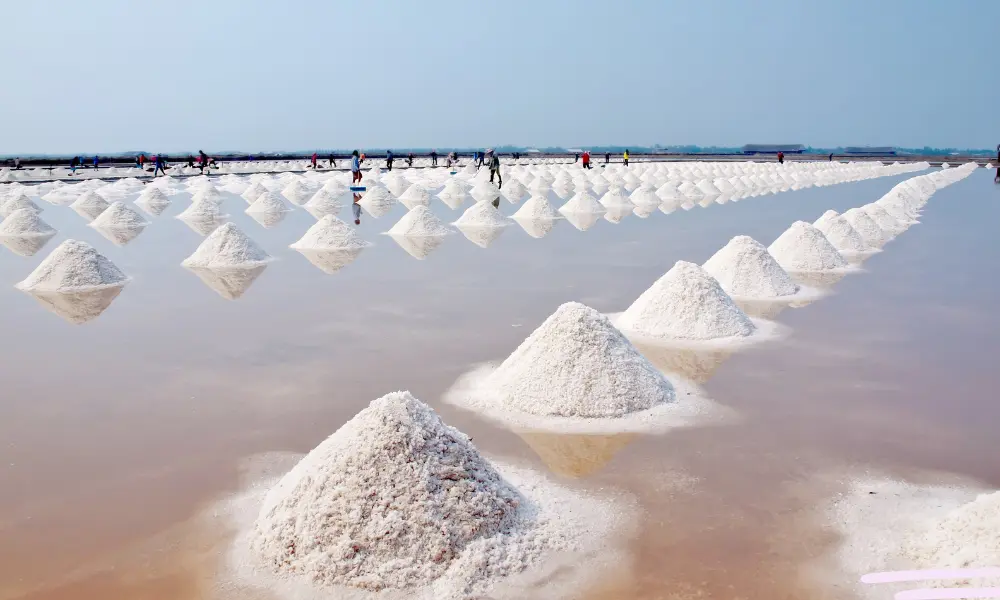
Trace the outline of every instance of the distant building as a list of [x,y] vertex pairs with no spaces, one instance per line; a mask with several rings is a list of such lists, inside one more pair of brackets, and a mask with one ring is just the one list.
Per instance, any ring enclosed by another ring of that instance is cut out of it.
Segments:
[[780,152],[787,154],[802,154],[805,150],[805,146],[800,144],[748,144],[742,147],[743,154],[751,155],[756,154],[776,154]]
[[893,156],[897,154],[895,148],[891,147],[846,147],[843,153],[848,155],[877,156]]

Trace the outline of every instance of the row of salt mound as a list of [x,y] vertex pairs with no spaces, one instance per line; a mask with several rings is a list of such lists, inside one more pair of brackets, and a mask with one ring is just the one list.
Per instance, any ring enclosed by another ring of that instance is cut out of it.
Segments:
[[848,254],[868,252],[872,249],[863,238],[844,217],[829,209],[818,219],[813,224],[816,229],[823,233],[832,246],[842,253]]
[[821,231],[810,224],[802,221],[796,221],[768,247],[768,251],[775,259],[781,267],[790,272],[806,272],[825,271],[845,268],[849,266],[846,260],[824,235]]
[[0,224],[0,237],[52,237],[57,231],[43,220],[38,213],[30,209],[23,208],[13,212],[4,219]]
[[269,255],[244,233],[231,223],[225,223],[206,237],[193,254],[182,262],[182,266],[190,268],[217,269],[254,267],[264,265],[272,259]]
[[891,235],[887,234],[865,211],[859,208],[852,208],[842,213],[844,218],[858,233],[869,248],[880,248],[884,245],[891,239]]
[[447,226],[426,207],[418,205],[401,218],[387,233],[390,235],[424,237],[435,237],[451,233]]
[[751,299],[770,299],[793,295],[799,291],[799,287],[762,244],[750,237],[741,235],[735,237],[704,263],[703,270],[716,279],[723,290],[733,297]]
[[26,279],[17,284],[16,288],[27,291],[66,293],[90,291],[124,285],[128,281],[128,277],[110,261],[90,245],[85,242],[74,240],[66,240],[51,252]]

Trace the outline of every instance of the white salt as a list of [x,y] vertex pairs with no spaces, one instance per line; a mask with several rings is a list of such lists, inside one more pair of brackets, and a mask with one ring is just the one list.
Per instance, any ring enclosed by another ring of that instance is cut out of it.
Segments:
[[926,529],[903,540],[902,555],[912,560],[916,568],[939,569],[980,568],[1000,566],[1000,492],[977,495],[976,499],[952,510],[942,518],[928,523]]
[[91,191],[87,191],[76,199],[70,206],[73,209],[80,215],[93,220],[111,205],[104,198],[95,192]]
[[363,240],[354,229],[344,222],[331,215],[326,215],[311,227],[307,231],[299,240],[289,246],[294,249],[307,250],[333,250],[356,249],[367,247],[368,243]]
[[397,199],[409,209],[419,205],[424,206],[429,206],[431,196],[427,188],[420,184],[413,184],[408,187]]
[[89,225],[96,228],[142,228],[149,224],[140,214],[121,201],[117,201],[112,204],[95,219]]
[[210,200],[204,200],[195,202],[190,205],[175,218],[191,221],[213,221],[223,217],[218,204]]
[[495,184],[491,183],[488,181],[481,181],[468,192],[479,202],[491,202],[501,195],[499,188]]
[[595,214],[599,215],[606,212],[606,208],[598,202],[596,198],[587,191],[581,191],[575,195],[557,210],[564,215],[573,213],[582,214]]
[[864,211],[859,208],[853,208],[846,211],[842,215],[847,221],[860,235],[868,247],[873,248],[879,248],[892,238],[891,236],[882,230],[874,220]]
[[734,238],[704,263],[703,268],[708,274],[715,278],[723,289],[730,295],[743,298],[775,298],[797,294],[799,287],[762,244],[750,237],[741,235]]
[[828,220],[838,216],[840,214],[833,210],[827,210],[812,224],[819,229],[821,223]]
[[123,285],[128,281],[128,277],[117,268],[114,264],[86,242],[74,240],[66,240],[51,252],[27,278],[16,285],[18,289],[29,291],[68,292],[77,292]]
[[405,214],[387,233],[391,235],[408,236],[442,236],[450,233],[449,228],[425,206],[417,206]]
[[506,227],[509,223],[505,217],[490,202],[477,202],[463,213],[453,224],[460,227],[473,227],[496,228]]
[[817,221],[815,227],[822,232],[831,244],[840,252],[854,253],[870,251],[870,247],[865,242],[861,235],[857,232],[843,216],[836,215],[825,220],[821,219]]
[[153,186],[146,186],[139,195],[136,202],[143,201],[150,205],[157,204],[169,204],[170,202],[169,198],[160,188]]
[[860,208],[869,215],[882,230],[892,235],[896,235],[906,229],[906,226],[900,223],[897,219],[892,216],[881,206],[875,203],[869,203]]
[[608,208],[628,207],[631,208],[632,204],[624,192],[623,188],[617,187],[612,187],[600,198],[600,204]]
[[512,218],[516,220],[535,221],[546,220],[550,220],[558,218],[558,214],[554,208],[544,196],[533,196],[520,207],[514,214]]
[[275,192],[270,191],[262,194],[247,208],[245,212],[250,213],[281,213],[293,210],[283,199],[281,195]]
[[198,247],[193,254],[182,262],[182,266],[193,268],[205,268],[250,267],[259,266],[270,261],[271,257],[244,233],[231,223],[225,223],[210,234]]
[[261,195],[269,191],[259,180],[245,190],[241,195],[250,205]]
[[827,240],[823,233],[810,224],[803,221],[796,221],[767,248],[769,252],[786,271],[819,271],[846,268],[848,263],[835,247]]
[[44,221],[35,211],[26,208],[17,210],[10,214],[0,223],[0,237],[22,237],[49,237],[55,234],[57,231]]
[[515,204],[519,203],[523,199],[527,192],[526,188],[521,182],[514,180],[501,189],[501,193],[510,203]]
[[647,338],[662,340],[713,340],[723,338],[747,337],[755,332],[756,327],[750,319],[733,301],[714,278],[697,265],[684,261],[678,261],[673,267],[635,300],[617,321],[619,327]]
[[40,213],[42,209],[38,206],[21,190],[18,190],[5,200],[0,203],[0,218],[6,218],[16,211],[25,209]]

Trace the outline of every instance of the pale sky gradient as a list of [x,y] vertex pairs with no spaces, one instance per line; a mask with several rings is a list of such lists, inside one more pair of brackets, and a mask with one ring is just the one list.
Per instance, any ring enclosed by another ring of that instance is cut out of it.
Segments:
[[526,145],[683,144],[738,146],[747,143],[802,143],[815,146],[864,145],[995,147],[1000,140],[1000,0],[655,0],[361,1],[305,0],[102,1],[28,0],[3,4],[0,154],[221,150],[263,151],[320,148]]

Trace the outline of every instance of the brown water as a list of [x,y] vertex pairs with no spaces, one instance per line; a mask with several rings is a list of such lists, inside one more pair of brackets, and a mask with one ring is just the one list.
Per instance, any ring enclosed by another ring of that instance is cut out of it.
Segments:
[[[306,452],[377,396],[402,388],[429,402],[489,454],[528,462],[575,486],[630,492],[642,508],[640,527],[627,544],[634,561],[612,574],[592,598],[825,598],[828,593],[798,580],[798,564],[824,551],[831,539],[801,519],[829,490],[813,483],[816,475],[854,465],[903,472],[917,468],[960,472],[1000,485],[992,426],[1000,416],[995,397],[1000,326],[991,311],[1000,295],[1000,251],[994,241],[1000,196],[990,174],[980,172],[935,194],[919,224],[865,263],[866,271],[835,284],[833,295],[776,317],[793,329],[789,340],[722,357],[662,357],[669,363],[691,365],[713,399],[738,410],[742,419],[731,425],[628,438],[516,436],[437,400],[471,363],[505,356],[562,301],[579,300],[605,311],[621,310],[678,259],[701,262],[738,233],[768,243],[796,219],[813,220],[829,208],[841,210],[877,199],[902,177],[779,194],[612,224],[602,220],[584,233],[561,221],[548,236],[535,240],[513,225],[485,250],[454,234],[425,260],[416,261],[379,232],[387,230],[404,211],[400,206],[378,220],[362,216],[361,233],[376,244],[340,272],[328,276],[288,248],[314,220],[300,210],[267,231],[242,213],[242,199],[225,201],[234,221],[277,258],[237,301],[227,301],[179,265],[202,238],[172,216],[184,207],[174,205],[130,244],[116,248],[68,208],[48,208],[43,215],[61,234],[31,259],[0,249],[0,305],[4,323],[0,361],[0,599],[209,598],[223,534],[200,510],[239,487],[239,470],[246,457],[275,450]],[[66,236],[90,241],[134,279],[98,319],[74,326],[12,287]],[[440,216],[458,217],[439,205]]]

